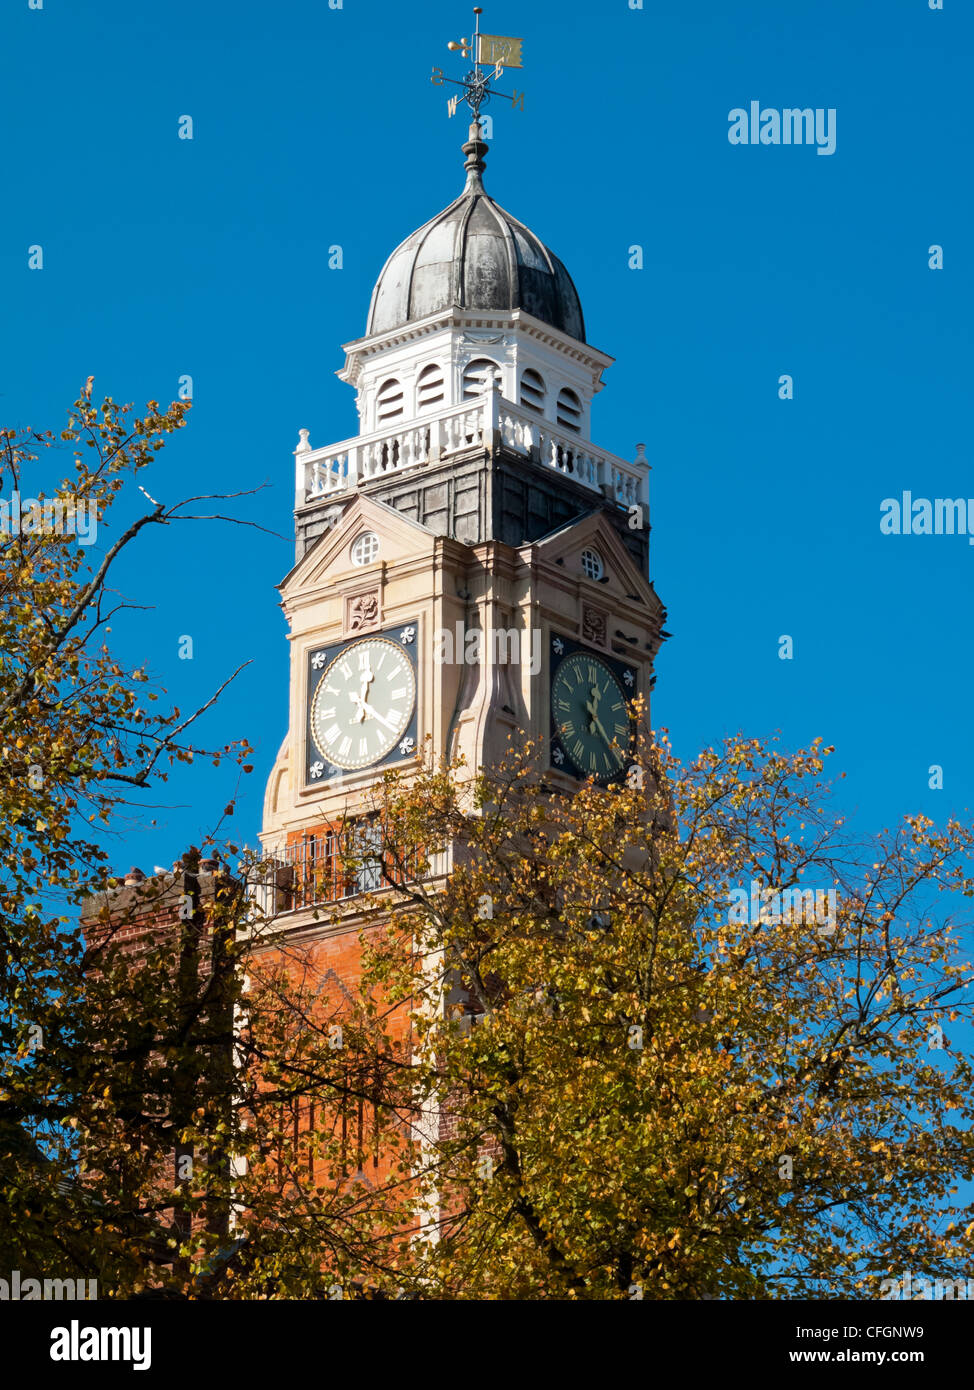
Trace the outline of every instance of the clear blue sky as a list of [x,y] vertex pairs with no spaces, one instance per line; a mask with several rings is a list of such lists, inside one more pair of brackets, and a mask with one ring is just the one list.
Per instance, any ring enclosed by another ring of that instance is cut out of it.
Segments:
[[[653,712],[684,755],[738,728],[798,744],[823,735],[848,775],[840,794],[864,831],[920,809],[936,817],[974,805],[971,609],[974,550],[963,537],[881,537],[878,504],[887,496],[974,497],[970,439],[971,189],[969,137],[974,18],[963,0],[932,13],[926,0],[659,0],[488,4],[483,28],[525,37],[525,112],[495,106],[486,187],[564,259],[581,293],[590,341],[618,358],[593,411],[595,441],[624,456],[644,440],[652,464],[653,578],[670,612]],[[0,237],[3,319],[0,413],[5,423],[56,427],[87,374],[118,400],[173,399],[181,373],[194,377],[192,419],[145,484],[159,499],[271,485],[238,511],[288,534],[298,427],[320,446],[355,432],[353,391],[336,380],[341,343],[362,335],[372,285],[389,250],[460,191],[464,126],[427,79],[434,62],[461,75],[445,41],[470,33],[470,5],[350,0],[334,11],[323,1],[137,0],[6,0],[2,16],[4,208]],[[241,840],[255,841],[265,777],[287,725],[287,642],[274,586],[291,566],[291,544],[239,526],[192,526],[153,535],[118,575],[130,600],[154,606],[118,624],[117,639],[188,709],[202,702],[241,659],[253,663],[198,731],[211,744],[246,734],[257,747],[256,767],[233,824]],[[119,843],[117,866],[166,864],[210,826],[234,787],[230,774],[199,767],[174,778],[166,807],[134,816]],[[728,144],[728,111],[754,100],[766,107],[835,107],[837,152]],[[927,246],[945,246],[945,270],[928,270]],[[27,270],[28,246],[44,245],[44,271]],[[795,400],[778,400],[780,374],[794,376]],[[928,767],[943,764],[944,791],[928,790]],[[194,636],[194,661],[177,659],[181,635]],[[328,270],[328,246],[344,247],[344,269]],[[780,635],[794,638],[795,660],[778,660]],[[194,140],[176,138],[181,115],[193,116]],[[628,269],[630,245],[644,247],[644,270]]]

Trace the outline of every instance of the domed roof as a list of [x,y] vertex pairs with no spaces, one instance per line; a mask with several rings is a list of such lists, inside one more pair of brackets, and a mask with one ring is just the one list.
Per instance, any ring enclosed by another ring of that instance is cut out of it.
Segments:
[[463,193],[443,211],[412,234],[390,255],[373,290],[366,335],[383,333],[453,306],[474,310],[508,312],[518,308],[578,340],[584,341],[584,322],[579,297],[565,266],[527,227],[505,211],[485,193],[481,178],[487,148],[476,122],[465,145],[467,180]]

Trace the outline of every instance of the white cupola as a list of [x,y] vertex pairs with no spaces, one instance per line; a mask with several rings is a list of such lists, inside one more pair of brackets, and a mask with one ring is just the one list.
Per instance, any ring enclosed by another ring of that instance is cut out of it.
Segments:
[[590,403],[612,358],[587,346],[579,295],[565,266],[529,228],[501,208],[484,190],[483,179],[487,149],[478,120],[473,122],[464,146],[466,185],[458,198],[399,245],[389,257],[373,289],[365,337],[346,346],[347,361],[339,376],[357,387],[361,434],[371,434],[398,420],[408,422],[481,395],[491,379],[501,397],[585,440],[590,436]]

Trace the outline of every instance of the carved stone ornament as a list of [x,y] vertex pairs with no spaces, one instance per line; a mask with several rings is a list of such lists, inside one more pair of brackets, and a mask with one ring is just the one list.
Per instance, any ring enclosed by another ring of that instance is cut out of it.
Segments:
[[607,639],[607,624],[605,614],[586,606],[583,610],[582,635],[582,641],[605,647]]
[[349,632],[356,632],[376,626],[379,620],[379,599],[378,590],[371,590],[347,598],[346,619],[346,627]]

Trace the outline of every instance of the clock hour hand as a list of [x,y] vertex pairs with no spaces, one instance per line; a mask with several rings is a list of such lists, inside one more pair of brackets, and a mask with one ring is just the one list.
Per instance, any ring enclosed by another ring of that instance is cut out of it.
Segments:
[[364,699],[370,685],[374,679],[374,673],[369,666],[366,671],[362,672],[362,686],[361,691],[357,694],[350,692],[351,699],[358,703],[358,711],[351,722],[360,723],[365,719]]

